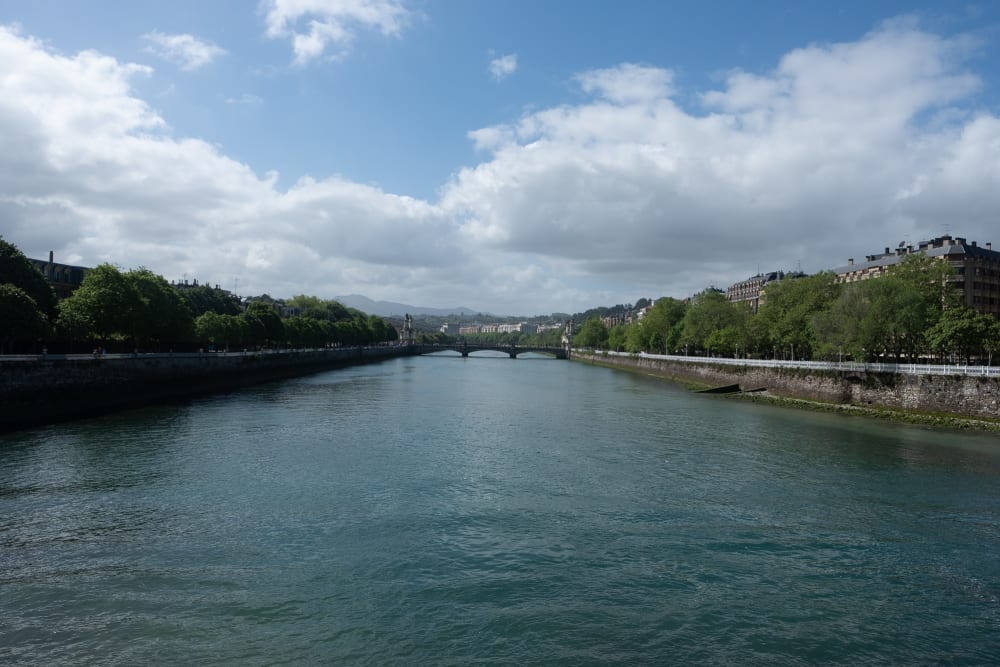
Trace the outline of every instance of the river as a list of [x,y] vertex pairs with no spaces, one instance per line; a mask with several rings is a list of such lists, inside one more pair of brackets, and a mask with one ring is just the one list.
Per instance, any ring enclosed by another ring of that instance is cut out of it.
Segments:
[[269,665],[290,664],[451,665],[568,664],[998,664],[1000,655],[1000,440],[997,435],[935,430],[693,394],[672,384],[620,371],[546,358],[403,357],[172,405],[0,435],[0,665]]

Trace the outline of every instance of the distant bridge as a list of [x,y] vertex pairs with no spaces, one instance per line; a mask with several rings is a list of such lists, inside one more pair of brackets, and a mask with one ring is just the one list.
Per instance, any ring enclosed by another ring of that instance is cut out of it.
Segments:
[[414,344],[409,347],[416,354],[422,355],[450,351],[460,353],[462,357],[467,357],[470,353],[484,351],[495,351],[508,354],[510,358],[516,358],[519,354],[531,352],[551,356],[558,359],[569,359],[568,350],[562,347],[524,346],[515,345],[468,343],[459,342],[457,343],[431,344]]

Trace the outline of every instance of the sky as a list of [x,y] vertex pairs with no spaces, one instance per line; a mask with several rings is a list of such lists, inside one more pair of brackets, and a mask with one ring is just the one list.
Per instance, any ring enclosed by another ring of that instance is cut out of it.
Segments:
[[1000,3],[760,0],[641,2],[625,0],[198,0],[147,1],[0,0],[0,235],[30,256],[85,266],[109,262],[125,269],[145,267],[172,281],[196,280],[248,295],[330,297],[352,294],[434,308],[464,307],[500,315],[543,315],[668,296],[681,298],[773,270],[819,272],[906,243],[952,234],[973,241],[1000,242]]

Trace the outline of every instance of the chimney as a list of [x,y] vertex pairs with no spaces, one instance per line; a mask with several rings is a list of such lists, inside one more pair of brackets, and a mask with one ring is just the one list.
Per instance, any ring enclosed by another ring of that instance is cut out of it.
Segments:
[[50,250],[49,255],[49,262],[50,264],[54,263],[54,252]]
[[991,242],[987,242],[986,244],[985,242],[985,247],[987,250],[991,250]]
[[889,255],[890,251],[890,249],[889,247],[885,247],[884,253],[885,255]]
[[973,241],[972,240],[971,245],[973,248],[977,247],[977,241]]
[[854,262],[854,260],[853,258],[849,258],[848,260],[848,264],[849,266],[853,266]]

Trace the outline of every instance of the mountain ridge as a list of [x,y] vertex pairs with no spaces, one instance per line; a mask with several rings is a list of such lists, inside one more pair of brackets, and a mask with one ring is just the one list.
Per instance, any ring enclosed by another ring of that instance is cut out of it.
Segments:
[[406,314],[417,315],[447,316],[452,315],[470,315],[487,314],[466,307],[444,308],[434,308],[417,306],[394,302],[378,300],[374,300],[359,294],[348,295],[333,297],[339,302],[347,307],[356,309],[371,315],[385,317],[402,316]]

